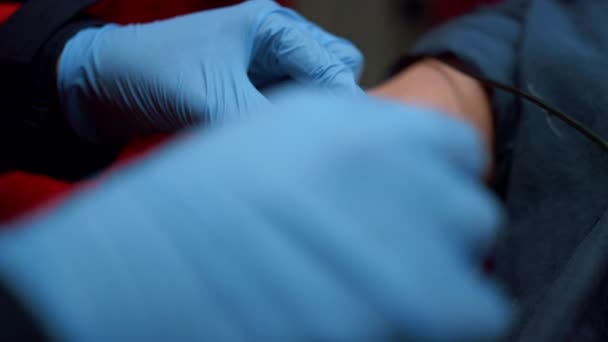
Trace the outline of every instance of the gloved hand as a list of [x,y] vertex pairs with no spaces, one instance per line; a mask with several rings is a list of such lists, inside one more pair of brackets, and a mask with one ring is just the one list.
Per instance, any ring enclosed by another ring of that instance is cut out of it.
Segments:
[[422,109],[353,98],[332,100],[309,95],[298,95],[255,119],[224,126],[189,138],[139,166],[116,176],[100,190],[80,196],[50,217],[0,236],[0,274],[57,338],[79,341],[159,341],[377,340],[399,337],[429,341],[496,337],[505,329],[509,315],[502,298],[491,282],[480,275],[480,260],[495,232],[499,217],[496,203],[478,181],[483,164],[480,142],[466,125]]
[[289,77],[304,84],[352,92],[361,92],[355,81],[362,68],[362,55],[352,44],[329,34],[293,11],[268,0],[252,0],[236,6],[201,12],[154,23],[123,26],[113,25],[82,30],[67,43],[60,58],[58,69],[58,90],[63,110],[75,131],[85,139],[95,141],[126,138],[136,134],[165,132],[197,123],[215,122],[247,114],[268,102],[257,89]]

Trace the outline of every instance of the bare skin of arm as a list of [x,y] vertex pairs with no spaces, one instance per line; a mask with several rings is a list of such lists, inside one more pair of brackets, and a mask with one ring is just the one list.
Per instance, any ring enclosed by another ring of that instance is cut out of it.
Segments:
[[[492,113],[488,94],[482,85],[477,81],[446,64],[436,59],[429,58],[420,61],[412,65],[390,80],[370,91],[371,95],[399,101],[406,103],[427,106],[449,115],[465,120],[475,128],[483,138],[487,152],[491,154],[494,138]],[[489,173],[493,165],[488,165]]]

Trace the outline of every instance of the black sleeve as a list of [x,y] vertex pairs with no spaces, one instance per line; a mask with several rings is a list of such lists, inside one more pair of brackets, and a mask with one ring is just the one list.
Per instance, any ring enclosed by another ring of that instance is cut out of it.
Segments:
[[32,317],[20,304],[0,282],[0,341],[45,341],[49,339],[37,325]]
[[19,10],[0,27],[0,101],[0,172],[12,169],[20,169],[64,179],[78,179],[98,170],[115,158],[120,146],[96,145],[84,142],[75,135],[65,121],[59,109],[56,93],[56,64],[65,44],[73,35],[84,28],[104,24],[100,21],[81,15],[82,10],[98,1],[96,0],[31,0],[25,2]]

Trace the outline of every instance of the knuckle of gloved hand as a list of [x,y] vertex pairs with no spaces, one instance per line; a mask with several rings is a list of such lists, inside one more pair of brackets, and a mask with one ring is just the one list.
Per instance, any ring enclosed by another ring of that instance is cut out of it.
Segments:
[[475,128],[471,125],[462,120],[453,118],[449,118],[451,122],[450,124],[446,124],[446,128],[447,128],[453,133],[448,136],[454,140],[454,142],[459,144],[468,151],[473,152],[481,153],[483,149],[483,144],[481,135],[477,132]]
[[404,114],[404,118],[411,127],[416,127],[415,131],[411,129],[410,138],[417,139],[424,144],[420,145],[425,148],[443,151],[443,153],[459,160],[461,164],[466,165],[475,170],[482,168],[484,163],[483,143],[480,136],[476,133],[475,129],[463,121],[435,111],[427,108],[416,106],[407,106],[408,110]]
[[294,30],[295,26],[285,18],[280,10],[274,10],[261,13],[256,19],[252,30],[255,54],[263,53],[270,55],[279,56],[286,51],[301,44]]
[[[339,131],[334,133],[331,138],[332,140],[339,141],[337,152],[340,156],[335,160],[340,160],[343,166],[346,170],[364,167],[366,172],[371,173],[394,174],[395,177],[404,172],[408,167],[407,163],[404,163],[401,153],[403,153],[402,137],[399,130],[395,129],[386,122],[379,125],[362,120],[358,125],[346,131],[344,124],[340,126]],[[345,120],[357,120],[357,118],[345,118]],[[349,113],[348,108],[344,112]]]
[[475,224],[479,227],[477,231],[477,238],[480,244],[481,252],[485,254],[489,252],[489,250],[496,240],[498,233],[506,219],[506,214],[503,207],[497,198],[492,195],[488,192],[485,192],[483,197],[481,198],[478,213],[475,218]]
[[354,78],[352,72],[346,65],[339,63],[333,63],[329,63],[320,65],[310,65],[309,72],[310,80],[319,85],[324,87],[349,86],[354,85]]
[[264,0],[257,0],[261,1],[253,11],[253,30],[259,34],[266,36],[274,33],[283,28],[293,26],[294,22],[289,17],[288,13],[279,5],[272,1]]
[[433,111],[421,108],[387,103],[368,110],[376,120],[384,123],[382,133],[386,139],[391,139],[392,145],[403,150],[425,153],[425,159],[431,162],[444,161],[449,168],[463,177],[477,177],[482,171],[485,164],[485,159],[479,139],[469,127],[449,118],[445,118]]
[[328,46],[328,50],[337,57],[354,70],[357,71],[361,70],[365,62],[365,58],[363,54],[354,44],[349,41],[345,39],[337,39],[336,41],[329,44]]
[[496,200],[491,196],[487,190],[481,188],[482,184],[469,184],[465,183],[456,191],[449,192],[444,195],[455,198],[451,205],[451,223],[449,231],[449,235],[453,235],[462,242],[465,248],[476,257],[482,258],[486,256],[495,239],[503,217],[501,209]]

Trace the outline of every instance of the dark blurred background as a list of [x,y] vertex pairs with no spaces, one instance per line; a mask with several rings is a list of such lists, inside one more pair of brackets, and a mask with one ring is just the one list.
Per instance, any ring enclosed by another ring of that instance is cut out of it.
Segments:
[[350,39],[357,44],[366,56],[366,70],[361,83],[367,87],[377,84],[384,78],[390,65],[412,45],[417,37],[433,25],[442,22],[451,17],[464,12],[480,4],[496,2],[496,0],[294,0],[295,7],[306,16],[327,29]]
[[366,70],[361,81],[364,86],[370,86],[378,83],[384,76],[388,67],[398,56],[403,54],[412,43],[416,37],[428,23],[428,9],[429,1],[420,0],[296,0],[295,4],[298,10],[311,19],[330,31],[351,39],[362,49],[366,57]]

